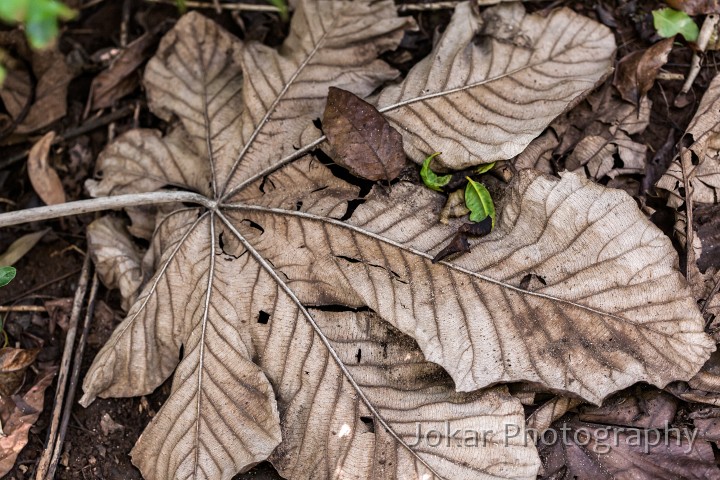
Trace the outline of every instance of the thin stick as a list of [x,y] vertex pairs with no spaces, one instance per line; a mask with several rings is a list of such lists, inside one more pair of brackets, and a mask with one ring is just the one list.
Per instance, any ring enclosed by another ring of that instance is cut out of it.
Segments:
[[72,373],[67,393],[67,398],[64,407],[59,432],[46,478],[53,479],[55,475],[71,414],[73,405],[82,362],[82,358],[91,322],[94,314],[95,304],[99,283],[97,273],[94,273],[92,283],[88,299],[88,303],[82,332],[75,351]]
[[688,73],[686,81],[681,89],[681,93],[685,94],[689,91],[701,69],[702,58],[701,54],[705,52],[710,39],[715,30],[715,27],[720,20],[720,16],[711,14],[706,17],[700,30],[696,44],[697,48],[692,57],[690,70]]
[[8,300],[4,303],[11,304],[49,286],[73,276],[81,272],[81,269],[76,269],[56,278],[36,286],[24,292],[23,293]]
[[[217,10],[218,6],[221,10],[236,11],[249,11],[272,12],[278,13],[279,11],[276,7],[269,5],[260,5],[237,3],[222,3],[216,0],[212,3],[204,2],[200,1],[186,0],[185,4],[187,8],[208,9]],[[171,5],[175,5],[175,2],[171,0],[145,0],[146,2],[151,3]]]
[[179,202],[193,203],[211,208],[215,208],[215,203],[200,194],[180,191],[160,191],[151,193],[131,194],[97,198],[22,210],[0,214],[0,228],[19,224],[45,220],[106,210],[146,205],[155,205]]
[[79,320],[88,286],[91,266],[90,256],[88,254],[85,258],[80,279],[76,290],[71,314],[66,335],[65,344],[58,377],[55,397],[47,443],[39,462],[35,478],[37,480],[52,480],[52,477],[47,475],[57,436],[61,413],[64,400],[69,369]]
[[45,306],[22,305],[18,305],[16,306],[0,306],[0,312],[45,312],[46,310]]

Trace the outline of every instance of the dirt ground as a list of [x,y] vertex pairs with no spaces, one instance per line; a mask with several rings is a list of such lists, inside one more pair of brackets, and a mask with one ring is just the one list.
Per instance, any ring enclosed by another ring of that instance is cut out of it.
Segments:
[[[167,382],[148,397],[121,399],[98,399],[87,409],[75,405],[57,475],[57,479],[141,479],[139,472],[132,466],[128,454],[143,429],[161,407],[171,385]],[[84,0],[73,4],[82,12],[79,19],[65,26],[59,42],[62,53],[77,56],[81,73],[70,83],[67,115],[51,127],[60,133],[71,130],[86,122],[83,117],[92,81],[104,65],[96,56],[119,46],[124,17],[129,42],[140,36],[148,26],[178,18],[176,8],[142,1]],[[71,298],[75,292],[86,246],[84,229],[94,216],[84,216],[0,230],[0,253],[21,234],[44,228],[52,229],[36,247],[17,264],[18,276],[8,287],[0,290],[0,305],[42,305],[45,300]],[[660,152],[671,131],[678,140],[689,122],[708,83],[718,70],[715,57],[711,55],[692,89],[680,106],[673,106],[682,82],[662,81],[649,93],[653,103],[650,126],[635,140],[649,146],[652,152]],[[653,31],[648,12],[662,5],[658,2],[620,1],[600,5],[595,2],[541,2],[529,4],[532,9],[565,6],[611,25],[619,47],[617,58],[651,44]],[[56,160],[69,200],[84,198],[82,182],[92,174],[96,157],[108,140],[109,129],[107,124],[64,141]],[[66,311],[51,316],[39,313],[11,313],[5,320],[11,343],[25,347],[42,346],[39,362],[58,362],[62,353],[64,334],[61,324]],[[15,205],[0,203],[0,212],[42,205],[29,182],[23,153],[37,137],[29,136],[23,141],[0,147],[0,197],[11,199]],[[241,38],[258,40],[274,46],[281,43],[288,28],[275,15],[263,13],[217,14],[210,9],[201,11]],[[385,55],[386,60],[404,72],[429,51],[434,33],[443,29],[450,17],[449,9],[432,12],[413,13],[421,29],[407,36],[398,51]],[[83,361],[82,375],[122,317],[119,295],[102,288]],[[45,393],[46,408],[30,432],[29,442],[19,457],[15,469],[6,478],[16,480],[32,478],[36,463],[43,450],[55,391],[53,384]],[[142,89],[138,86],[115,105],[116,111],[128,106],[126,115],[116,120],[110,130],[116,135],[137,125],[164,128],[164,124],[148,112]],[[698,210],[695,215],[698,231],[707,247],[700,262],[703,268],[720,265],[720,215],[710,210]],[[667,70],[684,73],[689,65],[691,51],[686,45],[673,48]],[[664,201],[650,196],[646,201],[659,212],[652,218],[667,233],[672,232],[673,216],[664,206]],[[280,479],[269,464],[261,464],[250,472],[235,478]],[[667,167],[675,152],[671,151],[656,158],[655,181]],[[32,384],[34,374],[30,373],[25,383]]]

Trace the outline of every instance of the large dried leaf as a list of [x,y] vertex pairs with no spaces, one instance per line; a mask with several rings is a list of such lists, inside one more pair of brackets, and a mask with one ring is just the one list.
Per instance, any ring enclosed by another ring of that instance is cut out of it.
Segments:
[[[526,14],[520,2],[491,8],[480,17],[467,2],[458,6],[451,22],[430,55],[415,66],[401,84],[386,88],[376,103],[403,135],[405,150],[412,159],[419,163],[430,154],[437,151],[444,152],[440,161],[450,168],[459,169],[474,165],[512,158],[518,154],[558,116],[581,98],[611,71],[615,43],[611,32],[604,26],[565,9],[555,10],[548,15]],[[479,46],[473,41],[477,33],[483,33]]]
[[[137,442],[132,458],[147,478],[227,478],[267,457],[292,478],[532,478],[539,467],[531,445],[499,449],[490,442],[476,450],[415,445],[407,430],[448,421],[500,427],[514,421],[522,410],[503,390],[463,393],[500,382],[526,380],[596,401],[641,379],[659,385],[693,376],[714,347],[703,331],[703,320],[678,270],[671,243],[641,215],[630,198],[570,174],[557,181],[530,171],[518,176],[499,215],[495,232],[454,262],[430,263],[458,228],[458,219],[445,226],[436,222],[444,196],[405,182],[372,193],[356,210],[359,191],[308,156],[291,163],[295,150],[318,137],[310,122],[322,113],[328,86],[337,86],[364,96],[396,74],[376,56],[396,46],[409,21],[396,18],[393,2],[300,1],[287,40],[279,53],[264,46],[243,44],[199,14],[187,14],[162,41],[159,52],[148,64],[145,81],[152,110],[165,119],[179,118],[180,124],[166,138],[145,129],[126,134],[107,148],[100,162],[103,180],[89,185],[94,195],[148,191],[170,186],[193,190],[209,197],[206,208],[179,206],[157,222],[148,255],[156,271],[90,368],[84,382],[83,405],[98,397],[148,394],[175,372],[171,395]],[[541,291],[521,287],[528,273],[546,279]],[[594,81],[572,75],[567,84],[588,88]],[[568,31],[548,28],[543,43]],[[600,34],[599,53],[612,43]],[[378,319],[417,340],[417,346]],[[454,22],[468,13],[468,5],[461,5]],[[565,100],[565,106],[583,92],[576,89]],[[530,26],[547,20],[524,16]],[[377,315],[356,311],[354,307],[370,307]],[[443,366],[455,382],[426,360]],[[568,19],[564,10],[547,18]],[[606,31],[588,20],[589,30]],[[556,73],[572,73],[579,63]]]
[[[694,204],[701,203],[712,204],[720,202],[720,75],[716,75],[702,99],[697,111],[686,132],[693,142],[689,147],[683,150],[682,155],[687,156],[689,169],[687,173],[692,190]],[[684,203],[684,196],[680,190],[684,191],[684,179],[680,159],[676,158],[672,163],[665,174],[657,183],[657,187],[661,188],[670,192],[668,204],[675,209]]]

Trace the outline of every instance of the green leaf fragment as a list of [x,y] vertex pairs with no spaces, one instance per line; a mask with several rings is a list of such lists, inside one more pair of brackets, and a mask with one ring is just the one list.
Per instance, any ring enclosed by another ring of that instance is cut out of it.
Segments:
[[441,154],[437,151],[425,159],[420,173],[422,180],[427,187],[437,191],[442,191],[442,188],[450,182],[452,175],[437,176],[430,168],[430,164],[433,158]]
[[59,20],[70,20],[76,16],[76,11],[56,0],[0,0],[0,19],[10,23],[24,23],[27,37],[31,46],[37,50],[46,47],[57,37]]
[[493,229],[495,222],[495,208],[490,194],[486,187],[482,184],[474,181],[468,177],[466,177],[468,181],[465,191],[465,201],[466,205],[470,211],[469,219],[474,222],[479,222],[489,216],[491,218]]
[[495,162],[494,162],[487,164],[483,164],[477,167],[475,173],[478,174],[482,174],[487,172],[491,170],[495,166]]
[[10,283],[16,276],[16,270],[14,267],[6,266],[4,267],[0,267],[0,287],[3,287]]
[[652,11],[654,23],[654,26],[658,34],[664,38],[669,38],[679,34],[683,36],[687,42],[693,42],[697,40],[699,33],[699,29],[697,25],[691,17],[687,13],[669,8],[664,8]]
[[289,12],[288,7],[286,0],[267,0],[270,4],[277,8],[281,18],[284,22],[288,21],[289,16]]

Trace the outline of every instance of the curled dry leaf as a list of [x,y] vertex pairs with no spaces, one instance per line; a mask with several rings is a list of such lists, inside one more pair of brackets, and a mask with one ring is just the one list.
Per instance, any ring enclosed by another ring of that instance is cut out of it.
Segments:
[[100,73],[94,78],[91,86],[92,98],[92,108],[97,109],[110,107],[117,101],[137,88],[141,77],[137,71],[142,64],[150,57],[154,48],[157,44],[159,37],[162,32],[163,26],[161,25],[152,31],[146,32],[123,49],[113,61],[110,67]]
[[64,203],[66,200],[64,189],[61,181],[55,169],[49,163],[50,150],[55,137],[55,132],[49,132],[34,144],[29,153],[27,165],[28,173],[33,188],[40,198],[48,205]]
[[407,162],[402,146],[402,137],[374,107],[350,92],[334,87],[330,87],[323,118],[323,131],[327,136],[331,155],[335,162],[346,168],[356,176],[375,181],[380,180],[391,181],[397,177]]
[[674,37],[659,41],[645,50],[637,50],[627,55],[620,60],[616,69],[613,83],[621,94],[622,98],[631,103],[638,105],[640,101],[652,87],[661,68],[666,63],[674,41]]
[[664,429],[673,423],[678,407],[678,402],[676,398],[666,392],[655,389],[634,392],[623,392],[611,398],[600,407],[590,406],[583,407],[578,415],[581,421],[639,428],[652,429]]
[[17,457],[27,443],[29,431],[43,410],[45,391],[51,384],[57,370],[56,366],[39,370],[35,385],[21,397],[15,396],[8,398],[4,398],[0,408],[2,428],[5,435],[0,435],[0,476],[4,476],[13,469]]
[[561,396],[555,396],[554,398],[546,402],[542,405],[530,415],[528,417],[526,423],[529,430],[533,432],[536,440],[542,436],[551,426],[554,422],[582,403],[580,399]]
[[139,290],[143,282],[142,255],[132,240],[123,221],[115,217],[105,216],[92,222],[87,229],[88,249],[94,262],[98,274],[105,285],[109,288],[118,288],[122,296],[122,307],[126,312],[136,299]]
[[[457,170],[478,164],[511,158],[518,154],[558,116],[579,100],[611,71],[615,45],[613,36],[609,29],[567,9],[554,10],[546,16],[525,13],[522,4],[516,3],[489,8],[480,16],[468,2],[457,7],[452,20],[429,56],[417,64],[400,84],[384,89],[377,101],[378,108],[403,135],[405,150],[409,157],[419,163],[436,150],[444,153],[438,161],[446,167]],[[484,24],[494,26],[493,35],[483,34],[479,45],[474,40]],[[510,39],[498,32],[513,32]]]
[[28,101],[32,99],[32,103],[27,114],[14,131],[20,134],[30,133],[50,125],[57,120],[65,116],[67,109],[67,95],[68,87],[76,72],[67,63],[64,55],[56,49],[52,48],[44,50],[32,52],[30,60],[35,81],[31,81],[31,74],[18,64],[17,68],[9,70],[2,89],[0,89],[0,96],[7,110],[14,119],[18,119],[25,108]]
[[26,369],[35,361],[40,349],[35,349],[29,350],[17,348],[2,348],[0,351],[0,396],[12,396],[22,384],[24,380]]
[[[686,131],[686,135],[691,137],[693,142],[689,147],[682,150],[681,155],[687,156],[689,169],[687,173],[692,187],[693,203],[713,204],[720,202],[720,75],[716,75],[702,99],[694,117]],[[670,192],[668,205],[674,208],[680,207],[685,201],[684,196],[680,193],[684,188],[683,174],[680,159],[674,159],[664,176],[657,182],[656,186]]]
[[[228,478],[267,457],[290,476],[321,478],[337,476],[384,478],[534,478],[538,465],[532,445],[499,451],[488,443],[479,450],[417,446],[407,430],[462,415],[462,422],[486,422],[486,412],[503,411],[493,422],[514,422],[518,406],[500,390],[466,394],[452,392],[444,374],[430,379],[417,374],[440,364],[451,376],[458,391],[473,391],[496,383],[526,380],[597,402],[618,389],[642,380],[660,385],[694,375],[715,346],[703,332],[703,319],[679,272],[671,243],[640,213],[631,198],[568,173],[558,181],[527,170],[516,178],[498,217],[495,231],[454,262],[430,263],[455,232],[459,222],[437,223],[444,197],[421,186],[400,182],[389,193],[377,188],[353,212],[359,189],[333,176],[329,170],[308,156],[294,161],[296,148],[318,137],[308,125],[322,113],[328,87],[335,85],[364,97],[396,73],[376,57],[397,45],[410,20],[397,18],[392,1],[360,2],[301,0],[280,53],[258,44],[244,44],[197,13],[186,14],[166,36],[146,69],[145,82],[152,110],[167,120],[176,116],[181,124],[166,138],[147,130],[128,133],[109,146],[100,161],[104,179],[89,186],[96,195],[153,190],[170,184],[208,196],[207,208],[181,206],[158,221],[150,247],[156,271],[87,373],[82,401],[85,406],[98,397],[148,394],[175,372],[171,394],[133,449],[133,460],[147,478]],[[598,35],[593,61],[582,63],[583,72],[598,72],[595,61],[612,42],[601,27],[563,10],[547,18],[523,16],[528,26],[550,24],[540,44]],[[547,284],[532,291],[519,287],[527,274],[543,276]],[[421,364],[419,351],[377,317],[415,340],[427,360]],[[567,85],[588,88],[594,81],[572,75]],[[468,15],[469,4],[462,4],[453,21],[457,27]],[[558,71],[576,74],[574,62]],[[577,33],[576,22],[592,33]],[[367,306],[375,314],[355,310]]]

